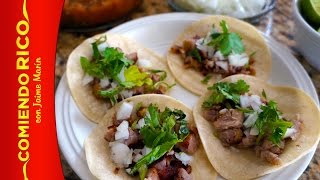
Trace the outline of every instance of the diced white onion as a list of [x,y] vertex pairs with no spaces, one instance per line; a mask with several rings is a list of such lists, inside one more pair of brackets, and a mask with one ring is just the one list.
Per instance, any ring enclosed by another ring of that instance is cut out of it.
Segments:
[[143,156],[142,155],[138,153],[139,154],[136,154],[133,158],[133,162],[138,162]]
[[243,124],[245,128],[248,128],[253,126],[258,118],[258,114],[259,113],[256,112],[252,113],[248,116]]
[[130,174],[131,170],[131,168],[128,168],[124,170],[129,174]]
[[120,105],[118,112],[117,110],[117,116],[116,114],[117,120],[125,120],[129,118],[130,118],[133,108],[133,104],[132,103],[124,102]]
[[250,130],[250,135],[251,135],[255,136],[259,134],[259,131],[256,126],[253,126]]
[[118,142],[113,142],[108,144],[111,148],[110,147],[111,151],[111,159],[114,160],[112,161],[118,165],[116,166],[123,167],[128,167],[128,165],[132,163],[132,153],[133,151],[126,145],[122,143]]
[[110,83],[109,79],[110,78],[106,77],[102,79],[100,79],[100,83],[99,83],[101,87],[102,88],[106,88]]
[[117,130],[115,134],[115,138],[116,142],[118,140],[124,140],[129,138],[129,132],[128,127],[129,129],[129,125],[128,121],[122,121],[122,123],[116,128]]
[[219,49],[215,54],[214,57],[221,61],[224,60],[226,60],[226,57],[224,56],[223,55]]
[[215,61],[216,65],[220,67],[226,71],[228,71],[229,67],[228,69],[228,63],[225,61],[216,61],[216,63]]
[[242,108],[246,108],[250,106],[250,103],[249,96],[246,94],[242,95],[240,97],[240,105]]
[[[212,38],[210,36],[208,37],[204,38],[206,39],[202,38],[198,39],[195,44],[196,44],[197,49],[198,49],[206,53],[207,53],[208,57],[210,58],[214,57],[215,51],[216,50],[212,47],[211,46],[207,46],[208,41],[209,43],[211,39]],[[208,38],[209,38],[210,38],[209,40]]]
[[256,95],[254,95],[248,96],[246,93],[245,95],[241,95],[240,98],[240,103],[241,107],[245,108],[250,107],[255,111],[261,112],[260,106],[263,105],[263,104],[260,97]]
[[84,86],[88,84],[92,81],[93,81],[94,78],[86,73],[82,79],[81,85],[82,84]]
[[133,96],[133,91],[129,90],[124,90],[120,92],[120,95],[124,97],[124,98],[128,98]]
[[141,129],[144,125],[145,127],[145,122],[144,118],[142,118],[138,121],[137,125],[137,129]]
[[215,53],[215,49],[211,48],[213,47],[209,47],[207,48],[208,54],[209,59],[210,58],[214,57]]
[[263,111],[260,109],[260,107],[262,104],[261,98],[259,96],[255,95],[251,95],[250,98],[251,103],[250,104],[253,109],[254,110],[259,112]]
[[237,67],[241,67],[247,64],[248,64],[249,60],[249,58],[246,53],[238,54],[233,54],[233,53],[229,55],[228,58],[230,65]]
[[223,110],[222,108],[219,112],[219,114],[224,114],[229,110],[225,108]]
[[286,132],[284,136],[284,138],[293,137],[297,131],[295,128],[287,128]]
[[118,83],[114,81],[114,82],[111,83],[111,87],[114,88],[118,86]]
[[152,149],[145,146],[144,147],[142,150],[142,155],[146,155],[150,153],[152,150]]
[[125,82],[126,80],[124,74],[125,68],[123,67],[120,72],[118,76],[118,78],[122,81],[120,82]]
[[250,129],[245,129],[244,132],[245,136],[249,136],[250,134]]
[[176,153],[172,150],[168,152],[167,155],[174,155]]
[[192,159],[192,156],[190,156],[183,152],[179,152],[181,153],[175,153],[175,157],[182,162],[185,166],[189,164],[189,163]]
[[146,68],[147,69],[152,67],[152,63],[147,59],[138,59],[138,61],[136,63],[138,67]]
[[98,45],[98,50],[101,52],[105,51],[105,50],[109,45],[105,42]]

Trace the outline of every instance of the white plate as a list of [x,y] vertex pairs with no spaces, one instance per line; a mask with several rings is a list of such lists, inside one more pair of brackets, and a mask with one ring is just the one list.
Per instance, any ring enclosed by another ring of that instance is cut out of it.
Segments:
[[[94,179],[87,166],[83,146],[84,141],[96,124],[92,123],[83,116],[72,99],[65,77],[63,77],[60,82],[56,92],[55,102],[56,114],[56,120],[58,139],[59,145],[66,159],[75,172],[83,179]],[[163,56],[177,35],[181,33],[186,26],[195,21],[205,16],[204,14],[186,13],[171,13],[151,16],[135,20],[121,25],[111,30],[111,32],[123,34],[136,40],[162,55]],[[273,59],[271,82],[277,84],[294,86],[304,90],[307,93],[319,104],[315,88],[306,72],[296,59],[292,56],[287,48],[281,45],[269,37],[264,36],[271,50]],[[260,179],[297,179],[303,172],[308,165],[315,151],[315,146],[312,151],[295,163],[277,172],[265,176]],[[170,95],[184,102],[190,107],[194,105],[198,97],[187,91],[180,86],[177,86]]]

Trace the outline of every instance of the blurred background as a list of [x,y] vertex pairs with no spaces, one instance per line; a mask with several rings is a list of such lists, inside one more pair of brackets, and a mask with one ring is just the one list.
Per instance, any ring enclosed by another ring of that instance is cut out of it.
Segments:
[[[320,50],[320,35],[319,31],[320,23],[320,0],[166,0],[82,0],[65,0],[65,3],[62,14],[57,46],[55,80],[56,88],[65,71],[65,66],[69,55],[74,48],[87,38],[95,34],[103,32],[125,22],[142,17],[161,13],[180,12],[182,11],[229,15],[247,21],[252,24],[265,34],[273,38],[290,49],[292,53],[299,61],[307,71],[313,82],[319,95],[320,89]],[[312,161],[300,179],[320,179],[320,152],[319,147]],[[65,179],[79,179],[78,177],[70,167],[61,153],[61,158]]]

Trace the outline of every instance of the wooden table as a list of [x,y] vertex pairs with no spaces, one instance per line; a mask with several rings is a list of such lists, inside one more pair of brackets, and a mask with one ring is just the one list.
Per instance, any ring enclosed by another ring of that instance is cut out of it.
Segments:
[[[315,86],[319,96],[320,88],[320,73],[310,66],[306,61],[303,56],[301,56],[295,47],[295,42],[293,38],[294,23],[292,17],[291,0],[278,0],[276,7],[273,12],[268,14],[262,21],[257,24],[254,24],[257,28],[264,32],[283,44],[288,46],[292,51],[292,52],[297,58],[307,71]],[[65,71],[65,65],[70,52],[85,39],[94,33],[70,33],[61,31],[59,35],[57,47],[56,76],[56,86]],[[143,5],[124,20],[125,21],[145,16],[162,13],[171,12],[173,11],[164,0],[144,0]],[[318,146],[317,150],[310,164],[303,174],[299,179],[303,180],[308,179],[320,179],[320,146]],[[64,171],[65,179],[79,179],[79,178],[70,167],[61,153],[62,166]]]

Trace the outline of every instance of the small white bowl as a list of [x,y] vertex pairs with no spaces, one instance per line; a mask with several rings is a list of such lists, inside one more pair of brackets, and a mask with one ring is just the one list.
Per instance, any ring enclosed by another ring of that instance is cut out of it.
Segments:
[[300,12],[300,9],[299,4],[300,0],[293,0],[292,6],[293,12],[293,18],[295,23],[294,34],[294,38],[296,42],[296,45],[299,51],[303,54],[307,61],[319,71],[320,71],[320,33],[318,32],[309,25],[302,16]]

